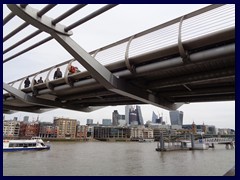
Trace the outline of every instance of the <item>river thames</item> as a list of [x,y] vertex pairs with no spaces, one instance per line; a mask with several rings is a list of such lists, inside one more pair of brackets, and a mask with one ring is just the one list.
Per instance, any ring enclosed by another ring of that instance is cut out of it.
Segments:
[[6,176],[221,176],[224,174],[235,165],[235,149],[231,150],[227,150],[224,145],[216,145],[214,149],[205,150],[161,152],[154,151],[157,146],[157,142],[148,143],[130,142],[50,142],[51,150],[24,152],[3,152],[3,175]]

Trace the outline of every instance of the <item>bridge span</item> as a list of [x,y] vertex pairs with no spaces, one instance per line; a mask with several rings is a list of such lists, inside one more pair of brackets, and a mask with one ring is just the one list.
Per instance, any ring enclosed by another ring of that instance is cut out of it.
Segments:
[[[3,39],[4,43],[29,25],[33,26],[38,29],[4,50],[3,54],[8,53],[37,35],[44,32],[51,35],[3,60],[3,63],[7,63],[24,54],[52,40],[57,41],[73,58],[59,64],[29,75],[31,82],[30,87],[24,88],[23,84],[25,77],[7,83],[3,81],[3,89],[8,92],[3,94],[3,107],[4,113],[10,113],[14,111],[41,112],[55,108],[62,108],[88,112],[109,105],[144,104],[151,104],[169,110],[175,110],[185,103],[235,100],[235,6],[222,4],[211,5],[152,28],[90,52],[86,52],[83,48],[70,37],[74,33],[71,30],[113,8],[118,5],[107,5],[68,26],[59,23],[59,22],[85,7],[85,4],[77,5],[56,17],[49,17],[44,14],[53,9],[57,5],[46,5],[42,10],[35,9],[27,4],[8,4],[11,13],[3,19],[4,26],[16,15],[25,22],[11,31]],[[77,63],[80,71],[68,76],[68,67],[73,63]],[[54,79],[51,76],[58,66],[64,70],[62,78]],[[34,85],[34,80],[45,73],[44,82]]]
[[200,140],[204,143],[209,143],[213,144],[211,143],[220,144],[229,144],[234,142],[235,140],[235,138],[203,138],[205,139],[200,139],[198,141],[197,141],[195,142],[199,142],[199,141]]

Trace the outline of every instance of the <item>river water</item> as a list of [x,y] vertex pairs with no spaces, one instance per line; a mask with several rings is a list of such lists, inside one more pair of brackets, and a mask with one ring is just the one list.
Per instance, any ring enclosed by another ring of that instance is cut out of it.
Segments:
[[51,142],[51,150],[24,152],[3,152],[3,175],[6,176],[221,176],[224,174],[235,165],[235,150],[227,150],[224,145],[215,145],[215,149],[204,150],[186,151],[158,152],[154,150],[157,146],[157,142],[148,143],[128,142]]

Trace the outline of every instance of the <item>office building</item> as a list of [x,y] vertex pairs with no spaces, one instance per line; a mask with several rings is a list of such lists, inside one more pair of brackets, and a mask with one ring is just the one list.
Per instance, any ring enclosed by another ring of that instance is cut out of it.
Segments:
[[3,136],[6,137],[19,137],[20,126],[20,122],[13,120],[4,120],[3,123]]
[[126,124],[129,125],[143,125],[144,121],[143,123],[143,119],[140,106],[136,106],[136,108],[133,107],[135,106],[131,106],[127,105],[125,108],[125,114]]
[[24,116],[23,118],[23,122],[26,123],[28,123],[29,119],[29,116]]
[[171,125],[183,125],[183,112],[181,111],[171,111],[169,112],[170,116]]
[[111,119],[103,119],[102,121],[102,125],[107,126],[111,126],[112,124]]
[[126,125],[125,115],[120,115],[117,110],[113,110],[115,111],[112,113],[112,125],[115,126],[122,126]]
[[21,122],[20,123],[20,129],[19,136],[23,138],[23,137],[26,138],[30,138],[35,136],[39,136],[39,132],[40,128],[39,122],[37,121],[34,122],[34,121],[30,123],[28,123],[30,122],[26,123],[23,121]]
[[152,115],[152,123],[156,123],[156,121],[158,118],[158,117],[153,110]]
[[53,123],[49,122],[43,122],[39,123],[40,125],[39,136],[42,138],[57,138],[58,130],[59,129],[58,126],[54,126]]
[[137,126],[139,127],[135,127],[131,128],[131,138],[132,140],[145,139],[153,138],[153,129],[151,128],[146,128],[143,126]]
[[77,129],[76,138],[82,139],[86,140],[87,139],[88,127],[87,125],[77,125]]
[[77,120],[75,119],[61,118],[57,118],[55,117],[53,122],[54,126],[58,126],[59,128],[58,134],[58,138],[75,138],[76,134],[76,132]]
[[125,108],[125,115],[126,125],[129,125],[129,113],[131,105],[130,107],[130,105],[126,105]]
[[117,110],[114,110],[113,114],[112,112],[112,124],[113,126],[117,126],[119,123],[118,122],[119,118],[118,120],[119,116],[119,114]]
[[157,116],[157,115],[153,110],[152,117],[152,123],[162,124],[163,122],[163,117],[159,116]]
[[156,119],[156,123],[161,124],[165,124],[165,122],[163,122],[163,117],[159,117]]
[[93,119],[87,119],[87,123],[85,124],[89,125],[93,124]]
[[131,130],[130,128],[126,127],[103,126],[95,126],[94,129],[94,138],[97,139],[110,139],[114,140],[121,139],[126,139],[130,138]]
[[136,106],[136,112],[138,121],[138,125],[143,125],[144,124],[142,115],[141,111],[141,107],[140,106]]

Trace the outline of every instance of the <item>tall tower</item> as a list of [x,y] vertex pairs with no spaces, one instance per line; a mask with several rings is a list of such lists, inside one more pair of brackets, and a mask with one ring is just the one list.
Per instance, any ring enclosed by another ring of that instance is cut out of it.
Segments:
[[153,110],[152,115],[152,123],[156,123],[156,121],[158,118],[158,117]]
[[118,122],[119,118],[119,114],[117,110],[114,110],[113,114],[112,112],[112,124],[113,126],[117,126],[119,123]]
[[206,131],[206,124],[205,126],[204,121],[202,127],[202,131],[205,135]]
[[170,117],[171,125],[183,125],[183,112],[181,111],[170,111],[169,113]]
[[144,123],[143,124],[143,119],[140,106],[136,106],[136,110],[138,122],[139,125],[143,125]]
[[129,125],[138,125],[138,120],[137,115],[135,111],[130,110],[129,117]]
[[129,124],[129,117],[130,111],[130,107],[131,106],[127,105],[125,107],[125,117],[127,127]]
[[136,106],[136,108],[134,108],[134,106],[127,105],[125,108],[125,114],[126,124],[129,125],[143,125],[143,119],[140,106]]
[[193,120],[192,127],[192,133],[195,134],[197,133],[197,128]]

